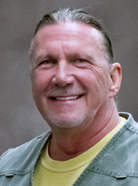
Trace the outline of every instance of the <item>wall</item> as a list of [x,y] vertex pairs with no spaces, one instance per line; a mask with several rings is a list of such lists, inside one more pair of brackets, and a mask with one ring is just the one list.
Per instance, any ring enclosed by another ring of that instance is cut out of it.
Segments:
[[25,142],[49,129],[49,127],[41,117],[35,106],[35,104],[32,98],[30,78],[29,75],[29,65],[28,48],[36,25],[44,14],[58,8],[70,7],[79,8],[85,8],[92,14],[102,21],[109,32],[111,36],[115,58],[115,60],[121,63],[123,71],[123,80],[120,92],[118,96],[119,104],[119,111],[124,111],[131,112],[136,120],[138,121],[138,116],[137,112],[138,106],[138,52],[137,53],[138,47],[138,1],[136,0],[81,0],[14,0],[1,0],[0,3],[0,154],[9,148],[19,145]]

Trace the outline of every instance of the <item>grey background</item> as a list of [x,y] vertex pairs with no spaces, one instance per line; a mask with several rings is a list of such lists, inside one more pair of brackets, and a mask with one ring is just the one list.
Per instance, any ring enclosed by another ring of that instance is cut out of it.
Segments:
[[41,117],[35,106],[35,104],[32,98],[30,77],[29,76],[29,65],[28,48],[36,25],[43,15],[55,9],[67,7],[80,8],[87,8],[88,12],[92,14],[102,21],[109,32],[112,40],[115,60],[121,63],[123,72],[123,78],[122,85],[119,95],[118,93],[119,107],[119,111],[124,111],[131,112],[136,120],[138,121],[138,50],[138,0],[1,0],[0,3],[0,154],[9,148],[15,147],[25,142],[49,129],[48,125],[46,123]]

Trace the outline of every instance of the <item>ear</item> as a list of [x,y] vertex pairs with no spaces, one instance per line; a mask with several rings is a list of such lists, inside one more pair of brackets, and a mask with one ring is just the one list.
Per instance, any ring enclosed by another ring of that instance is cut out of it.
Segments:
[[110,98],[114,98],[119,91],[120,89],[122,78],[122,74],[121,65],[119,63],[115,63],[111,65],[110,66],[110,85],[109,96]]

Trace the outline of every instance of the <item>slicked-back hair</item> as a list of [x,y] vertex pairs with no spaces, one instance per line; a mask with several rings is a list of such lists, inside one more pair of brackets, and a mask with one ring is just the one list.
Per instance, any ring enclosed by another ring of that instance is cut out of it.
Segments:
[[92,27],[93,27],[101,32],[104,38],[104,44],[106,48],[108,56],[109,56],[109,63],[112,63],[113,61],[113,54],[111,41],[109,37],[109,36],[105,30],[96,18],[92,16],[82,9],[75,9],[68,8],[64,9],[59,9],[52,12],[48,14],[44,15],[44,16],[40,22],[38,24],[34,34],[35,36],[39,29],[47,25],[63,23],[74,22],[78,23],[77,22],[86,24],[91,26]]

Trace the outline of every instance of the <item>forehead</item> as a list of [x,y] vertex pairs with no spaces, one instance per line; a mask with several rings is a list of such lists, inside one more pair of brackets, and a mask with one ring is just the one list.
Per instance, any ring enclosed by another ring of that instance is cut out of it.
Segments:
[[[37,52],[41,50],[46,48],[47,50],[55,45],[57,44],[55,43],[61,44],[61,42],[63,47],[64,45],[64,47],[69,44],[71,46],[72,44],[72,47],[77,45],[84,46],[91,46],[95,48],[97,50],[104,51],[105,54],[104,38],[102,34],[102,33],[93,27],[90,26],[83,23],[76,23],[72,22],[74,23],[64,23],[49,25],[47,25],[43,27],[39,30],[38,31],[34,39],[33,53],[37,56]],[[80,50],[82,49],[81,47]]]
[[88,40],[88,42],[90,38],[95,38],[95,41],[103,43],[103,35],[98,30],[93,27],[90,26],[83,23],[80,23],[70,22],[68,23],[61,23],[57,24],[47,25],[41,28],[37,33],[35,39],[36,41],[40,41],[42,39],[50,40],[57,39],[63,39],[63,40],[68,38],[68,40],[75,37],[80,39],[81,40]]

